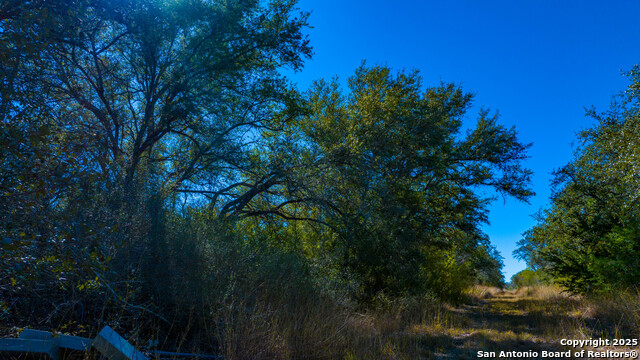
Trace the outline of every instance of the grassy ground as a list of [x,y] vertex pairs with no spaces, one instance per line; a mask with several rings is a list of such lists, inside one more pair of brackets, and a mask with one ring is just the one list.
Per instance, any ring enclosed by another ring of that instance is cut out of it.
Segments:
[[[455,306],[428,300],[397,302],[382,310],[359,313],[351,311],[339,312],[326,311],[319,317],[311,316],[299,325],[298,334],[304,334],[288,352],[272,352],[280,354],[275,358],[307,359],[479,359],[478,350],[490,355],[495,351],[495,358],[527,358],[516,356],[499,357],[501,351],[518,351],[539,354],[528,358],[540,358],[543,352],[561,352],[581,350],[595,350],[587,347],[573,348],[560,345],[560,339],[619,338],[638,338],[640,334],[640,298],[638,294],[620,293],[613,297],[588,298],[569,295],[557,287],[548,286],[506,291],[485,287],[475,287],[467,293],[468,300],[463,304]],[[244,352],[227,354],[230,359],[255,359],[256,351]],[[271,335],[262,338],[280,338],[284,346],[291,337]],[[292,333],[271,328],[276,334]],[[288,329],[287,323],[282,323],[282,329]]]
[[[232,317],[217,319],[216,323],[227,324],[212,334],[204,334],[195,342],[202,344],[203,339],[222,339],[218,350],[227,360],[272,359],[342,359],[346,360],[365,359],[479,359],[478,352],[501,359],[518,358],[541,358],[542,351],[593,350],[587,347],[573,349],[560,345],[560,339],[620,338],[637,339],[640,334],[640,295],[636,293],[619,293],[611,297],[589,298],[568,295],[556,287],[540,287],[506,291],[485,287],[475,287],[467,292],[467,301],[455,306],[428,299],[411,299],[395,300],[380,306],[377,310],[357,311],[320,301],[314,305],[309,302],[288,309],[278,306],[253,307]],[[500,356],[501,351],[537,352],[539,356]],[[183,351],[202,352],[197,348],[182,348]],[[136,343],[140,345],[146,341],[143,335]],[[14,327],[12,336],[17,336],[20,330]]]
[[[505,291],[489,288],[477,287],[470,292],[471,304],[454,307],[443,307],[440,314],[421,324],[415,324],[406,328],[401,336],[409,339],[414,349],[405,349],[404,356],[396,357],[430,359],[477,359],[481,350],[485,356],[499,358],[501,351],[519,351],[531,355],[535,352],[539,355],[528,358],[542,358],[542,351],[553,352],[561,352],[581,350],[595,350],[588,347],[578,349],[560,345],[560,339],[583,339],[596,338],[611,339],[623,337],[637,339],[640,320],[640,303],[637,296],[626,295],[613,299],[587,299],[565,294],[559,288],[553,287],[523,288],[519,290]],[[503,358],[527,358],[526,356],[508,356]],[[599,350],[624,348],[610,346]]]

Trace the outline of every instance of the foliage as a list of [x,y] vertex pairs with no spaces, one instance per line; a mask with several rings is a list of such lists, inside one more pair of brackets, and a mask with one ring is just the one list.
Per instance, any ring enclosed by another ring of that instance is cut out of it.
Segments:
[[[11,0],[0,3],[0,144],[4,150],[0,153],[0,321],[20,327],[36,323],[73,333],[90,332],[107,323],[143,338],[168,338],[164,346],[179,348],[188,337],[201,349],[223,350],[230,358],[248,356],[237,346],[245,331],[273,357],[296,358],[309,348],[322,355],[335,341],[344,345],[357,331],[355,310],[375,302],[392,308],[403,301],[459,300],[464,289],[475,283],[502,285],[502,259],[479,226],[487,222],[487,206],[496,194],[527,201],[531,171],[520,167],[529,145],[519,142],[515,130],[498,125],[498,117],[482,109],[475,127],[462,134],[463,121],[474,97],[451,83],[425,88],[417,71],[392,74],[390,68],[360,66],[343,93],[337,82],[318,81],[308,93],[300,95],[280,72],[281,68],[299,69],[312,52],[304,33],[308,13],[296,14],[295,1],[119,0]],[[338,313],[326,326],[312,327],[309,322]],[[394,353],[384,343],[375,355]],[[342,358],[350,353],[342,349],[331,353]]]
[[525,269],[513,275],[511,279],[511,285],[517,289],[525,287],[532,287],[541,285],[545,285],[547,282],[544,278],[544,274],[539,270]]
[[640,175],[638,156],[640,133],[640,68],[636,67],[627,75],[633,80],[627,91],[619,95],[609,111],[598,113],[592,110],[587,113],[597,121],[595,127],[580,132],[579,137],[582,144],[571,162],[555,172],[554,189],[551,207],[538,214],[538,224],[526,233],[516,254],[530,263],[534,268],[543,270],[553,276],[556,281],[576,292],[602,291],[639,285],[640,273],[640,215],[639,211]]
[[486,219],[486,207],[490,199],[482,196],[479,189],[485,187],[524,201],[533,193],[527,188],[531,172],[519,166],[528,146],[517,141],[515,129],[507,129],[497,124],[497,116],[481,111],[475,128],[461,135],[462,119],[473,97],[452,84],[444,84],[423,90],[419,73],[400,72],[394,77],[389,68],[362,65],[349,80],[349,92],[343,95],[337,82],[318,81],[309,94],[310,112],[290,131],[297,147],[292,146],[291,153],[308,160],[307,170],[298,173],[299,181],[307,184],[300,197],[319,200],[314,208],[288,207],[292,211],[306,211],[306,216],[326,224],[332,229],[331,235],[318,239],[320,248],[333,252],[336,266],[344,273],[352,273],[361,284],[360,295],[370,298],[381,291],[396,294],[433,291],[442,295],[459,292],[474,279],[476,271],[493,271],[491,281],[498,282],[500,261],[479,228]]
[[[284,66],[298,70],[312,51],[302,31],[306,26],[307,13],[296,14],[295,1],[225,1],[102,0],[3,1],[0,8],[2,40],[0,44],[0,102],[1,140],[0,229],[2,265],[0,283],[10,285],[5,296],[17,299],[47,296],[60,298],[95,281],[105,301],[115,301],[130,311],[158,308],[158,276],[168,274],[162,262],[178,262],[174,255],[187,244],[171,243],[171,218],[181,216],[177,203],[195,204],[206,198],[215,213],[231,214],[280,179],[277,169],[267,168],[259,175],[250,152],[258,147],[263,131],[276,129],[295,115],[297,94],[279,72]],[[247,181],[253,177],[266,179],[260,183]],[[28,307],[26,300],[13,303]]]

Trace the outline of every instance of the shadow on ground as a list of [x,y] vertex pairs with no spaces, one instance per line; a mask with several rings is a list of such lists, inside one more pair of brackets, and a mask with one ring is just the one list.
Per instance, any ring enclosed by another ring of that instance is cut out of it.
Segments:
[[[421,349],[415,349],[423,359],[479,359],[482,354],[486,358],[513,359],[542,358],[542,352],[563,352],[557,356],[547,358],[561,358],[572,348],[560,346],[560,339],[568,337],[568,329],[574,329],[584,322],[578,310],[579,301],[565,296],[552,299],[541,299],[518,297],[511,292],[503,292],[492,298],[480,300],[472,305],[449,309],[449,324],[439,327],[422,328],[418,327],[412,329],[415,342]],[[510,354],[506,352],[521,352],[520,354]],[[502,351],[506,353],[500,356]]]

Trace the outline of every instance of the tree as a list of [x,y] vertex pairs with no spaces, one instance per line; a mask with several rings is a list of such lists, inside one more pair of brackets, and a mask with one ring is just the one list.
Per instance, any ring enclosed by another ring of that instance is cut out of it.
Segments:
[[381,291],[394,294],[417,293],[427,290],[455,295],[476,276],[475,264],[498,268],[501,263],[478,226],[486,221],[486,207],[490,199],[482,196],[479,189],[485,187],[525,201],[532,193],[528,186],[531,173],[519,165],[528,146],[517,141],[515,130],[498,125],[497,118],[482,110],[476,128],[460,135],[462,120],[473,97],[453,84],[444,84],[423,90],[418,72],[400,72],[394,77],[389,68],[362,65],[348,81],[349,92],[343,95],[337,82],[318,81],[309,95],[310,112],[290,130],[291,151],[297,158],[308,159],[309,164],[297,173],[299,181],[307,184],[298,197],[318,200],[315,207],[293,205],[280,209],[288,217],[310,217],[330,226],[333,232],[322,240],[327,242],[321,248],[331,250],[342,273],[354,273],[360,282],[363,296],[370,298]]
[[540,271],[535,271],[531,269],[527,268],[513,275],[511,279],[511,285],[517,289],[525,287],[540,286],[538,285],[548,284],[548,282],[545,278],[544,274]]
[[[181,201],[192,203],[208,198],[212,212],[233,215],[260,193],[281,181],[279,169],[255,166],[258,160],[250,155],[262,146],[263,132],[279,128],[296,115],[298,94],[279,72],[284,66],[297,70],[312,51],[302,31],[306,26],[307,13],[296,14],[295,0],[256,1],[80,0],[4,1],[0,8],[2,40],[0,44],[0,113],[2,124],[2,181],[0,199],[3,247],[3,260],[11,265],[2,279],[38,274],[36,264],[52,264],[50,269],[64,269],[64,274],[50,277],[72,284],[80,277],[94,276],[97,265],[118,254],[123,262],[120,275],[127,277],[145,251],[156,251],[154,239],[164,236],[155,226],[162,221],[162,210]],[[23,284],[38,283],[25,278]]]
[[19,79],[44,94],[53,121],[64,126],[66,134],[78,136],[84,154],[105,181],[131,187],[142,172],[155,179],[164,197],[179,189],[205,190],[223,197],[229,196],[230,181],[239,177],[238,172],[247,171],[251,163],[243,153],[263,130],[277,126],[274,121],[294,94],[277,71],[285,65],[297,69],[310,54],[308,42],[299,31],[306,25],[306,14],[293,19],[294,1],[273,1],[263,6],[257,1],[217,2],[174,2],[158,0],[79,1],[74,8],[62,13],[54,5],[40,4],[38,13],[54,12],[65,20],[42,25],[50,27],[40,40],[45,43],[37,56],[20,67]]
[[640,254],[640,229],[639,196],[640,192],[638,151],[640,130],[640,69],[636,66],[628,75],[633,82],[626,91],[619,95],[609,111],[598,113],[593,109],[587,113],[597,121],[595,127],[580,132],[579,139],[582,144],[577,150],[572,161],[555,172],[554,189],[550,208],[543,211],[537,217],[538,223],[524,235],[516,255],[528,261],[531,266],[547,272],[558,282],[575,292],[605,291],[616,288],[640,285],[640,264],[637,259]]

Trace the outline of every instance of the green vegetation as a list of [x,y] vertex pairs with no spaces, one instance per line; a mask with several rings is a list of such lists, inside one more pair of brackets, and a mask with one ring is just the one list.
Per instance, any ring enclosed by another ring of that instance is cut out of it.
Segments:
[[511,281],[512,286],[518,289],[525,287],[530,287],[542,285],[546,284],[549,282],[545,279],[545,275],[542,271],[538,270],[525,269],[512,276]]
[[[164,350],[222,353],[229,359],[372,358],[430,358],[447,351],[460,358],[473,357],[472,348],[500,348],[515,341],[548,342],[559,330],[534,335],[519,328],[527,320],[543,326],[552,316],[548,299],[575,326],[569,333],[598,335],[582,316],[589,301],[559,293],[559,288],[503,293],[502,259],[480,227],[487,223],[488,204],[498,195],[526,202],[532,195],[529,170],[522,166],[529,145],[518,140],[516,130],[499,125],[498,116],[482,109],[473,128],[461,130],[474,96],[454,84],[423,85],[420,73],[362,64],[342,89],[337,81],[319,80],[303,94],[281,74],[282,68],[300,69],[313,52],[304,34],[308,14],[297,12],[295,1],[37,0],[3,2],[0,6],[0,241],[0,336],[13,334],[27,326],[91,336],[106,323],[144,346],[155,339]],[[573,291],[625,289],[638,284],[640,268],[638,261],[638,93],[640,69],[630,73],[635,83],[611,112],[595,115],[600,125],[581,134],[584,144],[573,162],[558,171],[552,208],[542,213],[539,224],[527,233],[519,254],[533,266],[511,279],[520,288],[540,285],[544,274]],[[610,318],[639,319],[635,310],[617,309]],[[634,325],[618,322],[620,332],[637,331]],[[485,315],[494,321],[495,328],[483,328]],[[626,292],[630,302],[637,304],[637,293]],[[545,298],[536,291],[554,293]]]
[[341,274],[351,273],[359,283],[361,295],[369,299],[381,292],[391,295],[420,294],[431,291],[442,297],[454,298],[478,278],[496,285],[501,284],[500,259],[479,227],[486,219],[486,207],[489,200],[480,196],[477,189],[484,186],[523,200],[532,194],[527,187],[530,173],[519,166],[527,146],[517,142],[515,130],[502,127],[485,110],[480,114],[476,127],[463,136],[459,134],[462,118],[473,97],[450,83],[423,90],[419,73],[400,72],[394,76],[389,68],[362,65],[349,80],[348,92],[342,93],[336,83],[317,82],[309,95],[310,113],[293,126],[292,133],[300,139],[301,157],[312,161],[304,167],[314,172],[306,176],[312,180],[304,186],[302,198],[321,199],[320,207],[308,211],[308,217],[317,214],[329,227],[327,235],[315,236],[311,241],[322,246],[323,256],[328,253],[335,259],[334,265]]
[[538,214],[538,224],[526,233],[516,254],[529,262],[532,267],[547,273],[557,282],[575,293],[606,292],[640,286],[640,238],[639,187],[640,171],[638,159],[640,144],[640,68],[636,66],[628,75],[632,82],[628,89],[617,97],[609,110],[598,114],[594,109],[587,113],[598,122],[594,127],[583,131],[579,134],[580,148],[576,151],[574,159],[555,173],[554,190],[551,207]]

